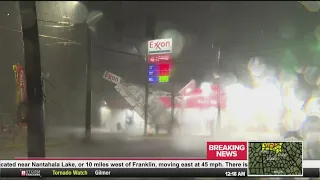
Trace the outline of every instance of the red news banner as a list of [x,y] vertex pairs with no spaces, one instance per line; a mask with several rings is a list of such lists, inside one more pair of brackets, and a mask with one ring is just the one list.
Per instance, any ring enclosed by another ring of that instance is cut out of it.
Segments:
[[247,160],[248,157],[247,142],[207,142],[207,159],[214,160]]
[[[220,161],[226,164],[221,164],[222,167],[233,168],[247,168],[248,166],[247,159],[248,157],[247,142],[208,142],[207,145],[207,159],[210,160],[222,160]],[[239,161],[243,161],[244,162],[239,162]]]

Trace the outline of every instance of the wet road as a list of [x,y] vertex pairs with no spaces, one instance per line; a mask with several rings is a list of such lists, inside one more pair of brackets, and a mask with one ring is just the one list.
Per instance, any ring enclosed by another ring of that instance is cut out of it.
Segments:
[[[64,141],[68,140],[67,144],[60,145],[56,147],[47,147],[47,157],[206,157],[206,144],[207,138],[185,138],[175,137],[171,138],[167,137],[152,137],[134,136],[118,133],[108,133],[101,131],[93,130],[92,136],[93,142],[88,144],[82,141],[83,131],[78,133],[68,133],[64,134],[59,131],[51,134]],[[0,158],[9,158],[26,156],[25,149],[20,148],[18,149],[12,149],[8,151],[0,153]],[[51,133],[50,134],[46,136],[49,137]]]
[[[123,134],[115,133],[108,133],[100,131],[93,131],[92,136],[93,142],[88,144],[83,142],[80,134],[71,133],[64,137],[70,139],[69,143],[56,147],[47,147],[47,157],[104,157],[128,157],[163,157],[161,158],[170,157],[205,157],[206,139],[200,140],[197,138],[186,138],[150,137],[135,136],[134,137]],[[26,149],[19,148],[21,149],[13,149],[0,153],[0,159],[11,159],[15,157],[26,157]],[[171,179],[169,178],[146,178],[149,179]],[[123,179],[143,179],[141,178],[120,178]],[[61,136],[62,133],[56,133],[56,136]],[[104,178],[93,178],[96,179],[106,179]],[[195,179],[193,178],[182,178],[185,179]],[[45,179],[51,179],[50,177]]]
[[[206,157],[206,142],[213,139],[210,137],[156,137],[150,137],[134,136],[118,133],[109,133],[99,130],[94,129],[92,135],[93,142],[88,144],[82,141],[83,131],[61,131],[57,129],[51,132],[49,130],[47,136],[54,136],[58,138],[68,139],[68,143],[63,144],[55,147],[47,147],[47,157],[93,157],[97,158],[116,157],[156,157],[160,158],[171,157]],[[0,159],[11,159],[15,157],[26,157],[26,150],[22,148],[19,149],[13,149],[6,151],[0,152]],[[182,178],[185,179],[219,179],[217,178]],[[123,179],[147,179],[145,178],[120,178]],[[154,179],[172,179],[170,178],[151,178]],[[101,178],[93,178],[97,180]],[[45,179],[51,179],[50,177]]]

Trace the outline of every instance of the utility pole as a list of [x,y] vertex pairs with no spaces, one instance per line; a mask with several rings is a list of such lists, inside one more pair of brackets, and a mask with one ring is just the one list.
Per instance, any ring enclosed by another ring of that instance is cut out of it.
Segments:
[[43,102],[43,93],[42,84],[41,69],[40,50],[37,17],[35,1],[19,1],[20,11],[21,15],[23,36],[24,48],[25,67],[26,73],[26,81],[28,101],[27,123],[28,129],[27,141],[28,147],[28,157],[45,157],[45,130],[44,125]]
[[[149,86],[148,63],[148,59],[147,55],[145,59],[146,73],[145,90],[145,107],[144,111],[145,115],[144,134],[145,135],[147,135],[148,119],[148,114],[149,104],[148,106],[149,100]],[[149,15],[147,19],[146,20],[146,34],[147,38],[155,39],[155,18],[153,15]]]
[[85,24],[87,28],[87,56],[86,75],[86,102],[85,121],[85,140],[89,141],[90,139],[91,141],[91,128],[92,124],[91,117],[92,99],[92,56],[91,57],[92,49],[92,35],[91,30],[88,24]]
[[96,23],[100,20],[103,15],[103,13],[99,12],[90,12],[88,16],[86,22],[82,24],[84,24],[86,28],[87,38],[87,55],[86,76],[86,101],[85,122],[85,138],[86,142],[91,140],[91,131],[92,121],[91,117],[92,103],[92,38]]

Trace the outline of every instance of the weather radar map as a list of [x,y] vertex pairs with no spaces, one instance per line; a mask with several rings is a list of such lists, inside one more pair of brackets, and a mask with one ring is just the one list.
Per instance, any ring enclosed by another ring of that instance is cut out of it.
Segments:
[[298,176],[303,174],[303,169],[302,164],[303,158],[303,154],[302,150],[303,146],[302,142],[249,142],[248,155],[249,153],[248,161],[249,165],[248,170],[248,175],[255,176]]

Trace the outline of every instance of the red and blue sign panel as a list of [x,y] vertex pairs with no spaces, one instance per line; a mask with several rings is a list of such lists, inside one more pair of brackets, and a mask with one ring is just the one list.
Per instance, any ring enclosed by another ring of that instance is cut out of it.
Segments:
[[148,67],[148,75],[149,83],[164,83],[169,82],[170,76],[171,64],[167,64],[169,63],[165,64],[149,64]]

